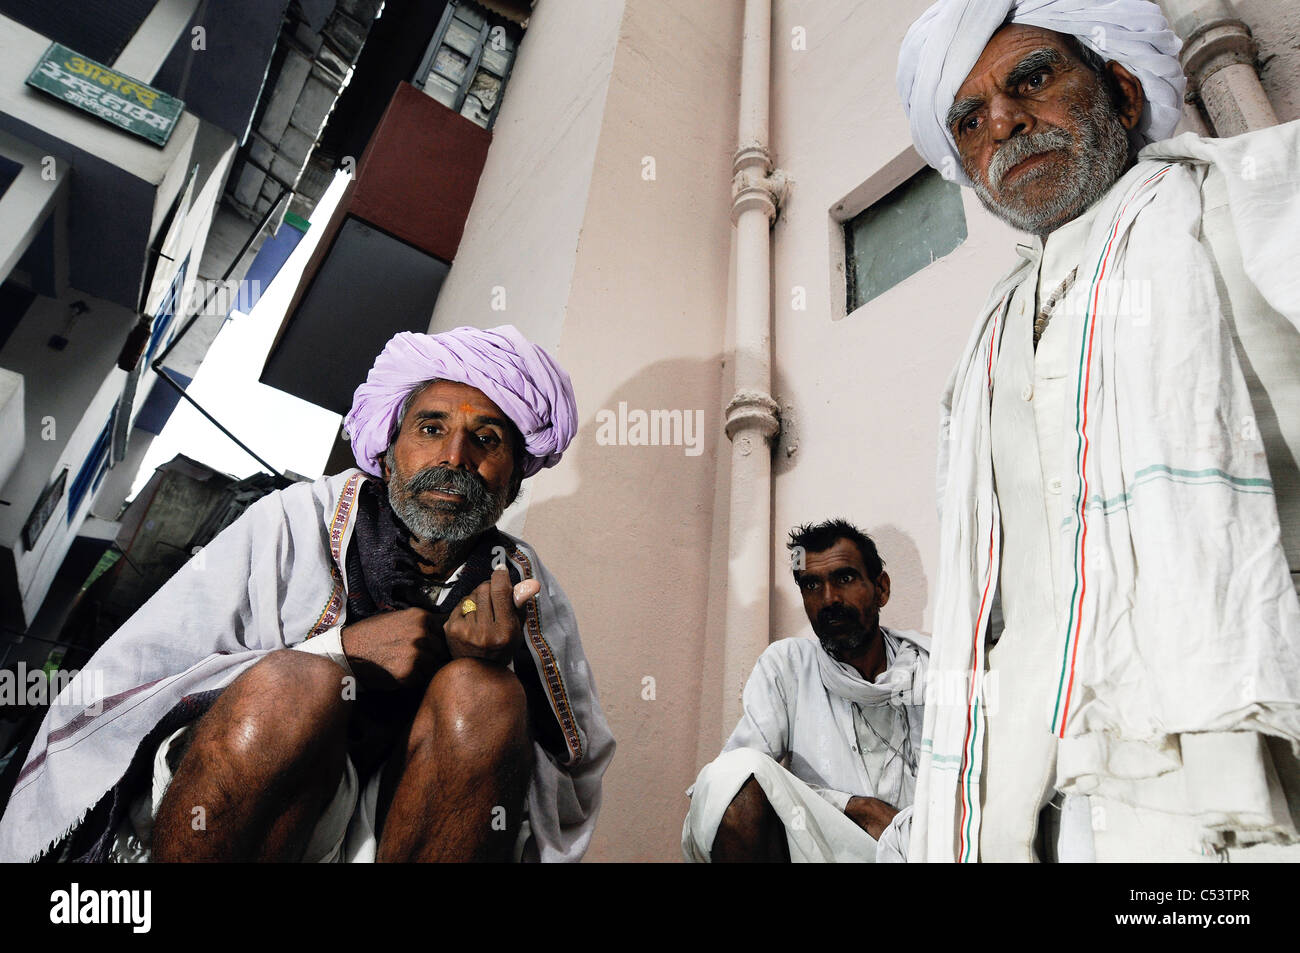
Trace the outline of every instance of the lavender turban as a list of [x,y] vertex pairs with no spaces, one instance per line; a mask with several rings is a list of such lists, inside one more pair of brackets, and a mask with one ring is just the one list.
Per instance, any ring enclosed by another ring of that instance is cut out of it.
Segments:
[[939,0],[911,25],[900,50],[897,84],[917,151],[932,166],[960,184],[970,186],[945,119],[957,93],[995,32],[1008,23],[1023,24],[1073,36],[1105,59],[1119,62],[1142,83],[1147,103],[1136,132],[1146,144],[1170,137],[1181,118],[1186,81],[1178,56],[1182,41],[1169,27],[1160,8],[1148,0]]
[[569,375],[541,348],[527,341],[514,326],[507,325],[488,330],[464,327],[436,335],[400,331],[387,343],[364,382],[355,392],[352,407],[344,421],[358,467],[375,476],[382,475],[375,460],[385,454],[404,399],[415,386],[431,379],[464,383],[479,390],[502,409],[524,436],[523,474],[527,477],[556,464],[577,430],[577,411]]

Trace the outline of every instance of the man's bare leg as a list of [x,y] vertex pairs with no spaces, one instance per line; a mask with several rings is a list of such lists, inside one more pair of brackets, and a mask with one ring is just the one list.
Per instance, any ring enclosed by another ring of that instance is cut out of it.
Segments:
[[377,859],[381,861],[510,861],[522,819],[524,800],[534,764],[524,692],[514,673],[497,665],[463,657],[447,664],[432,679],[410,730],[403,769],[382,827]]
[[197,724],[189,746],[162,801],[153,825],[152,854],[153,861],[300,861],[318,819],[334,795],[345,768],[347,727],[350,703],[343,699],[343,669],[325,658],[284,649],[270,654],[236,679]]
[[710,856],[713,863],[750,862],[790,862],[789,850],[784,827],[756,778],[751,775],[733,799],[723,817],[711,847]]

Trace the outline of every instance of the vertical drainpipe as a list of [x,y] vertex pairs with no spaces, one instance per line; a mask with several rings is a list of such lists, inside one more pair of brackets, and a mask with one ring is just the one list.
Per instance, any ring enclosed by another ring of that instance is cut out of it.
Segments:
[[784,175],[773,170],[769,150],[769,96],[771,45],[771,0],[745,0],[737,150],[733,161],[732,220],[736,227],[735,308],[735,394],[727,406],[725,430],[732,443],[727,589],[723,670],[723,732],[728,734],[741,715],[741,692],[752,667],[769,641],[771,524],[771,441],[779,430],[778,407],[771,395],[771,227],[785,192]]
[[1180,58],[1188,80],[1188,97],[1199,99],[1217,137],[1228,137],[1276,125],[1278,119],[1267,97],[1255,68],[1256,48],[1250,29],[1223,0],[1161,0],[1173,30],[1185,41]]

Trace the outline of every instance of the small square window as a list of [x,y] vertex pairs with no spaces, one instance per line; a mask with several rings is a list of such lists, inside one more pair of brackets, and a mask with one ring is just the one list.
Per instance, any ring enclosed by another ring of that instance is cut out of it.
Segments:
[[927,168],[844,224],[847,297],[847,309],[850,313],[954,250],[964,242],[968,234],[960,186],[943,178],[938,172]]

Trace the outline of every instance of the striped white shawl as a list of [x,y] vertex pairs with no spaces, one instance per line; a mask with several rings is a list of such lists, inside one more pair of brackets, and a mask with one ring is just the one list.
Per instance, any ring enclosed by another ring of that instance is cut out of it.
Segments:
[[[1300,122],[1229,140],[1207,140],[1188,135],[1154,144],[1104,198],[1079,263],[1074,306],[1059,308],[1053,322],[1067,322],[1071,353],[1079,357],[1068,384],[1065,488],[1073,507],[1063,526],[1060,588],[1068,597],[1068,615],[1057,620],[1057,665],[1048,673],[1057,697],[1049,728],[1059,737],[1057,786],[1066,793],[1102,794],[1139,807],[1141,782],[1180,767],[1180,735],[1205,732],[1253,732],[1300,742],[1300,609],[1286,564],[1265,453],[1206,252],[1201,243],[1201,184],[1211,163],[1222,168],[1247,274],[1273,308],[1300,326]],[[932,656],[933,685],[964,684],[963,692],[932,692],[927,699],[911,850],[912,859],[967,862],[978,859],[985,700],[982,687],[990,609],[999,579],[1000,518],[993,480],[990,429],[991,387],[1008,305],[1028,266],[1023,263],[995,288],[944,397],[939,455],[941,550]],[[1203,842],[1218,843],[1237,826],[1253,823],[1228,808],[1202,819]],[[1135,290],[1150,309],[1126,308]]]

